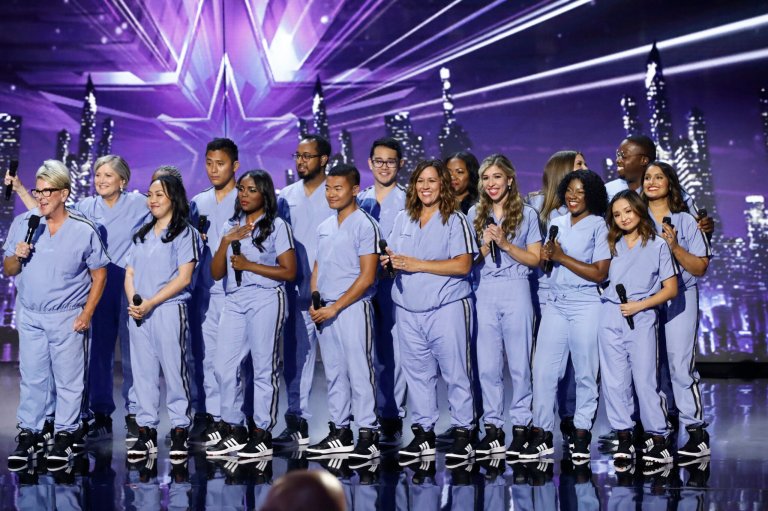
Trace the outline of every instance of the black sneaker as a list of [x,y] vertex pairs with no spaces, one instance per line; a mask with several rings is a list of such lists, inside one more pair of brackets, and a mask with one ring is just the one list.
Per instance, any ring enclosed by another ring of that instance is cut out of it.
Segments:
[[25,463],[35,454],[39,436],[29,429],[21,429],[15,439],[18,443],[16,448],[8,457],[8,461],[9,465],[20,466]]
[[49,463],[53,462],[58,465],[62,464],[66,464],[72,459],[73,453],[73,445],[75,435],[71,432],[65,432],[63,431],[56,434],[54,444],[51,450],[46,457]]
[[618,432],[612,429],[609,432],[599,436],[598,439],[599,442],[605,444],[618,445],[619,441],[618,436]]
[[633,440],[632,431],[630,430],[617,431],[618,446],[612,457],[616,460],[633,460],[635,453],[635,448]]
[[590,454],[591,432],[584,429],[575,429],[571,437],[570,450],[572,459],[589,459],[591,455]]
[[572,436],[575,430],[574,419],[573,417],[562,417],[560,424],[560,430],[562,435],[562,439],[564,444],[569,445],[572,443]]
[[307,448],[307,452],[314,454],[327,454],[346,453],[354,450],[353,434],[348,427],[337,428],[333,422],[329,422],[329,434],[321,441]]
[[513,427],[513,435],[512,440],[506,452],[507,456],[515,457],[519,457],[520,455],[527,447],[530,434],[530,429],[525,426],[520,426],[518,425]]
[[414,467],[414,473],[411,482],[415,485],[434,484],[435,482],[436,469],[435,456],[433,455],[428,455],[420,458],[417,466]]
[[503,429],[502,429],[490,424],[485,424],[485,430],[486,434],[482,440],[477,445],[475,449],[476,454],[484,456],[505,452],[506,448],[505,443],[505,435]]
[[689,476],[686,486],[696,488],[706,488],[708,485],[708,481],[710,474],[710,457],[693,458],[682,459],[679,464],[689,475]]
[[185,459],[177,463],[172,463],[171,467],[170,476],[171,482],[177,484],[183,484],[189,482],[189,474],[188,461],[189,460]]
[[153,428],[140,426],[139,429],[137,441],[128,449],[127,453],[128,457],[137,458],[143,458],[157,453],[157,431]]
[[414,437],[410,444],[399,451],[400,456],[415,457],[426,456],[435,454],[435,448],[436,438],[433,430],[426,431],[419,425],[413,424],[411,427]]
[[300,417],[293,415],[286,415],[286,428],[277,437],[272,440],[274,444],[283,446],[298,445],[300,446],[309,444],[308,424],[306,420]]
[[683,447],[678,450],[679,455],[687,457],[700,458],[711,454],[709,435],[703,425],[698,426],[689,426],[685,428],[689,435],[689,439]]
[[505,458],[502,454],[495,456],[490,456],[478,461],[478,465],[484,470],[484,478],[487,483],[490,483],[496,480],[499,476],[503,476],[506,467]]
[[354,449],[349,456],[355,458],[370,459],[378,458],[380,456],[379,441],[379,434],[377,431],[367,428],[360,428],[358,434],[358,441]]
[[519,455],[520,458],[525,459],[535,459],[554,453],[553,442],[553,437],[552,432],[542,430],[544,429],[533,427],[535,428],[531,428],[530,435],[527,447]]
[[435,440],[437,444],[451,444],[454,440],[454,434],[455,426],[452,426],[436,436]]
[[531,486],[543,486],[553,480],[554,460],[543,458],[531,462],[527,462],[528,476],[528,484]]
[[194,416],[192,428],[190,429],[188,437],[191,444],[201,444],[205,433],[208,428],[214,421],[213,416],[206,413],[196,413]]
[[642,458],[644,462],[651,462],[661,464],[667,464],[672,462],[673,458],[668,446],[667,438],[660,435],[653,435],[653,447],[644,454]]
[[96,412],[93,423],[89,426],[89,430],[87,434],[87,439],[90,441],[99,441],[113,438],[112,437],[112,420],[110,416],[105,414],[97,413]]
[[236,455],[241,449],[245,447],[248,442],[248,436],[246,428],[240,425],[232,426],[224,422],[219,430],[224,436],[216,445],[206,448],[206,456],[224,456],[229,454]]
[[381,420],[380,434],[379,443],[382,445],[400,445],[402,438],[402,418],[386,418]]
[[368,486],[376,484],[379,480],[380,476],[380,461],[379,457],[374,459],[360,459],[349,462],[350,469],[354,470],[358,475],[360,486]]
[[72,434],[72,446],[74,454],[80,454],[85,450],[86,444],[86,439],[91,427],[94,423],[94,419],[90,419],[87,421],[82,421],[80,425]]
[[458,427],[454,431],[454,441],[450,449],[445,454],[446,458],[455,458],[466,459],[472,457],[474,454],[474,450],[471,441],[471,434],[468,428]]
[[259,428],[255,428],[250,430],[250,437],[246,445],[237,453],[239,457],[248,458],[257,458],[269,456],[273,455],[273,445],[271,432]]
[[45,420],[43,428],[41,432],[37,437],[37,441],[36,450],[39,453],[53,446],[54,440],[54,420]]
[[189,448],[188,443],[188,432],[186,428],[182,427],[176,427],[171,430],[171,444],[169,454],[171,458],[171,463],[180,463],[186,460]]
[[229,426],[226,422],[219,420],[221,421],[214,421],[205,431],[202,441],[202,445],[206,447],[218,445],[229,433]]
[[652,448],[654,444],[653,439],[653,434],[649,433],[644,433],[638,440],[635,445],[637,450],[642,453],[646,453]]
[[129,414],[125,416],[125,422],[126,436],[125,441],[127,446],[131,446],[138,440],[139,432],[139,427],[137,423],[135,414]]

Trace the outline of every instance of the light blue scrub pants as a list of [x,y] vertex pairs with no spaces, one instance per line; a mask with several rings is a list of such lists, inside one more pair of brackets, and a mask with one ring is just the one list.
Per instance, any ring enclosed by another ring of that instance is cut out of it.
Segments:
[[599,366],[597,331],[601,303],[596,291],[573,291],[567,294],[557,294],[550,289],[550,298],[542,314],[542,323],[539,330],[533,364],[533,425],[548,431],[553,431],[558,383],[565,373],[569,355],[573,363],[576,382],[576,411],[574,417],[575,428],[590,430],[596,415],[598,400],[598,388],[597,381]]
[[374,340],[373,307],[370,300],[360,300],[345,308],[334,318],[323,323],[319,336],[319,344],[323,361],[328,391],[329,418],[338,427],[348,427],[352,415],[358,428],[378,429],[375,375],[373,364]]
[[511,419],[512,425],[528,426],[532,419],[531,404],[532,398],[531,367],[534,315],[528,279],[485,281],[481,283],[476,292],[477,306],[477,353],[479,376],[482,391],[483,409],[483,422],[498,427],[504,427],[504,354],[506,354],[507,365],[512,381],[512,395],[508,413]]
[[658,328],[658,313],[656,309],[645,310],[633,315],[635,330],[630,329],[617,304],[606,302],[601,307],[599,334],[599,345],[601,369],[601,385],[606,405],[607,416],[613,430],[630,430],[635,426],[632,417],[634,406],[627,398],[627,390],[634,384],[641,420],[646,431],[655,434],[666,435],[665,396],[659,389],[657,377],[659,355],[657,334]]
[[471,384],[472,379],[471,344],[473,332],[473,314],[470,298],[464,298],[429,311],[413,312],[397,306],[396,314],[402,366],[407,381],[409,409],[413,412],[412,422],[419,425],[426,431],[432,430],[439,417],[437,398],[438,369],[448,386],[447,392],[452,426],[470,428],[476,422]]
[[83,309],[46,312],[36,312],[22,308],[17,318],[17,327],[19,334],[20,400],[17,412],[17,420],[21,428],[38,432],[42,430],[47,413],[51,405],[51,389],[55,388],[55,432],[73,432],[78,428],[83,407],[83,396],[87,374],[86,365],[90,341],[89,332],[83,333],[74,332],[72,328],[75,320]]
[[166,302],[153,309],[138,327],[133,319],[129,324],[132,363],[137,401],[137,409],[136,420],[139,426],[157,428],[159,420],[160,393],[159,376],[161,368],[166,385],[166,401],[171,427],[188,428],[191,418],[189,380],[186,351],[189,344],[189,332],[186,303],[170,303]]
[[253,363],[254,404],[254,420],[257,427],[270,431],[276,422],[279,386],[279,347],[285,321],[286,309],[285,292],[283,288],[262,288],[251,286],[244,291],[226,296],[221,316],[215,363],[216,375],[220,388],[221,419],[231,425],[245,425],[245,415],[242,410],[244,398],[244,379],[248,376],[243,369],[243,362],[250,353]]

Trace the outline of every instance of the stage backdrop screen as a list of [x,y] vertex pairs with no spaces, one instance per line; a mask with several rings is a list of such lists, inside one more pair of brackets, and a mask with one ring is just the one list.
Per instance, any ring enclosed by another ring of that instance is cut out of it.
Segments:
[[[151,170],[162,164],[180,168],[190,195],[209,186],[204,167],[205,144],[213,137],[228,136],[239,144],[241,169],[266,168],[280,187],[296,178],[291,155],[302,133],[319,133],[331,139],[335,159],[359,166],[365,187],[373,182],[367,160],[371,141],[389,133],[404,144],[406,165],[400,178],[404,183],[417,160],[468,148],[480,158],[498,152],[506,154],[515,166],[522,192],[540,189],[543,164],[556,150],[575,149],[584,153],[588,166],[608,180],[616,178],[615,154],[623,137],[644,133],[656,140],[660,157],[675,166],[686,189],[716,222],[711,265],[700,283],[700,327],[696,341],[699,361],[766,360],[766,306],[768,274],[768,57],[768,4],[754,1],[661,1],[628,2],[597,0],[446,1],[288,0],[150,0],[136,3],[107,0],[1,1],[0,7],[0,164],[3,170],[17,159],[22,180],[31,188],[35,171],[44,159],[59,158],[71,168],[76,198],[93,194],[93,163],[99,155],[114,153],[124,156],[132,167],[131,190],[146,191]],[[7,328],[14,324],[14,282],[0,279],[0,319]],[[22,204],[2,201],[0,208],[0,238],[4,239],[9,225]]]

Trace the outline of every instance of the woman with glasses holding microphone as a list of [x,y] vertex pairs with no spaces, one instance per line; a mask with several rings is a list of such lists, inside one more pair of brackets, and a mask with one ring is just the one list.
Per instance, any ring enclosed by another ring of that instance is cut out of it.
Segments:
[[90,322],[106,284],[108,256],[95,225],[85,218],[67,209],[65,203],[71,191],[69,171],[63,163],[48,159],[36,172],[36,187],[32,192],[38,207],[22,214],[14,219],[4,246],[5,257],[3,263],[5,276],[15,276],[18,293],[17,327],[19,334],[19,360],[21,376],[20,403],[16,414],[20,430],[17,449],[9,456],[9,463],[25,464],[36,451],[38,437],[43,431],[49,399],[40,399],[55,388],[55,445],[47,457],[49,465],[65,465],[71,458],[80,420],[88,356]]
[[[150,214],[143,194],[126,192],[132,174],[128,163],[119,155],[107,155],[97,159],[94,165],[94,187],[96,194],[74,203],[71,208],[98,226],[99,231],[111,257],[111,261],[107,268],[107,284],[94,315],[86,397],[90,417],[87,434],[90,440],[110,439],[112,435],[112,414],[116,408],[112,393],[115,339],[119,339],[122,358],[121,363],[123,375],[122,395],[125,401],[126,419],[129,435],[135,435],[136,398],[132,389],[132,377],[128,331],[127,303],[123,290],[125,263],[132,235],[140,226],[149,221]],[[11,184],[26,207],[33,210],[37,205],[17,177],[6,176],[6,184]]]

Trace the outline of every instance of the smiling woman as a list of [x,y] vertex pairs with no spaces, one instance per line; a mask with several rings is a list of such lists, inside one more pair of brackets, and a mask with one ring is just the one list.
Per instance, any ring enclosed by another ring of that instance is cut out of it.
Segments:
[[[44,428],[47,414],[55,407],[55,444],[47,457],[49,466],[66,465],[70,460],[73,446],[83,438],[84,431],[79,428],[88,356],[88,332],[93,315],[104,288],[109,260],[95,226],[83,217],[66,209],[65,202],[70,192],[69,171],[60,161],[48,160],[37,170],[34,194],[39,208],[16,217],[4,245],[4,273],[15,277],[18,288],[18,322],[21,381],[20,402],[17,417],[21,429],[16,450],[9,457],[9,463],[24,466],[36,449],[37,436]],[[56,395],[55,404],[51,402],[51,395]]]

